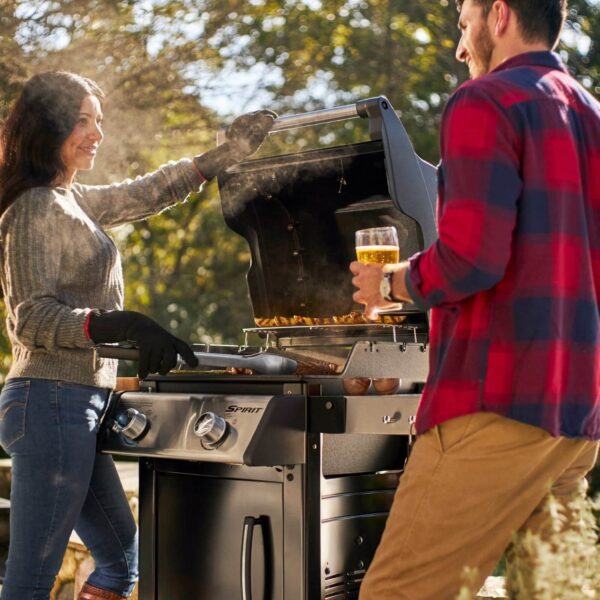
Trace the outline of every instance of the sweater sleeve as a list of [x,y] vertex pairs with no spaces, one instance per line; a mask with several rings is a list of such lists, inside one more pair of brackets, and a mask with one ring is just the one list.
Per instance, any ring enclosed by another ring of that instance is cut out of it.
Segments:
[[516,221],[517,203],[522,187],[520,174],[518,142],[514,126],[487,91],[475,85],[467,84],[456,92],[448,103],[442,121],[441,149],[442,161],[438,170],[438,218],[439,238],[429,249],[412,257],[406,281],[409,293],[418,306],[425,308],[457,302],[493,286],[503,278],[511,254],[512,236]]
[[170,162],[162,166],[154,172],[115,184],[94,186],[74,184],[73,190],[81,207],[104,228],[110,228],[149,217],[185,199],[190,192],[198,190],[205,180],[194,165],[192,159],[183,159],[178,161]]
[[10,318],[12,336],[30,351],[54,351],[58,348],[90,348],[94,345],[84,334],[84,324],[90,309],[69,306],[60,301],[61,254],[62,236],[68,234],[68,220],[64,218],[64,212],[53,200],[52,191],[37,188],[38,195],[29,193],[17,200],[2,224],[2,244],[3,272],[5,300]]

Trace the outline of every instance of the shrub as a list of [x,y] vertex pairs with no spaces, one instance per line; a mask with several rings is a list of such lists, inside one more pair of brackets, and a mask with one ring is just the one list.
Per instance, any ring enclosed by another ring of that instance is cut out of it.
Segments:
[[[588,497],[580,497],[566,506],[553,497],[549,497],[545,511],[548,526],[543,535],[529,531],[515,535],[510,548],[507,552],[506,588],[510,599],[518,600],[600,600],[600,546],[598,542],[598,526],[595,511],[600,510],[600,498],[594,501]],[[456,600],[470,600],[475,594],[474,585],[478,578],[476,571],[467,567],[463,574],[463,586]]]

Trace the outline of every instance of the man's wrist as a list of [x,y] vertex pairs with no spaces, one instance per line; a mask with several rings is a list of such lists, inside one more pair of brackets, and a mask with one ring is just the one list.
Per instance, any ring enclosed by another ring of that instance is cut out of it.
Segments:
[[390,302],[396,302],[413,301],[406,287],[405,278],[408,267],[408,262],[392,265],[386,265],[384,268],[384,276],[389,283],[389,288],[390,286],[388,297],[384,299]]
[[382,272],[382,278],[380,284],[380,293],[384,300],[388,302],[395,302],[399,301],[393,296],[393,284],[394,274],[393,270],[388,272]]

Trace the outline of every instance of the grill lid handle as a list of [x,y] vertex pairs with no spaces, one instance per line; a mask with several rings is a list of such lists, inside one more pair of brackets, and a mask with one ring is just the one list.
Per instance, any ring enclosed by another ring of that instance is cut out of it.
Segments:
[[[353,104],[317,110],[298,114],[286,115],[276,118],[269,134],[290,129],[305,127],[351,119],[359,117],[366,118],[373,118],[371,114],[366,110],[366,107],[378,102],[382,97],[373,97]],[[217,132],[217,144],[220,145],[226,141],[226,127]]]
[[358,108],[356,104],[351,104],[327,109],[323,109],[300,114],[282,116],[276,119],[269,133],[281,131],[294,128],[305,127],[323,123],[327,123],[355,118],[359,116]]

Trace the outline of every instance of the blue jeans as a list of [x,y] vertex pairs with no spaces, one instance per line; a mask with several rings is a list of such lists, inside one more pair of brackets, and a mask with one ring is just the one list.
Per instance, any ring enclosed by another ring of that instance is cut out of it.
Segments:
[[130,596],[137,578],[137,529],[112,458],[96,453],[96,441],[100,419],[108,398],[108,390],[50,380],[18,378],[7,381],[0,395],[0,443],[12,459],[12,479],[10,521],[10,542],[6,576],[0,596],[1,600],[47,600],[62,562],[70,535],[74,528],[95,560],[95,569],[88,580],[90,584],[125,596]]

